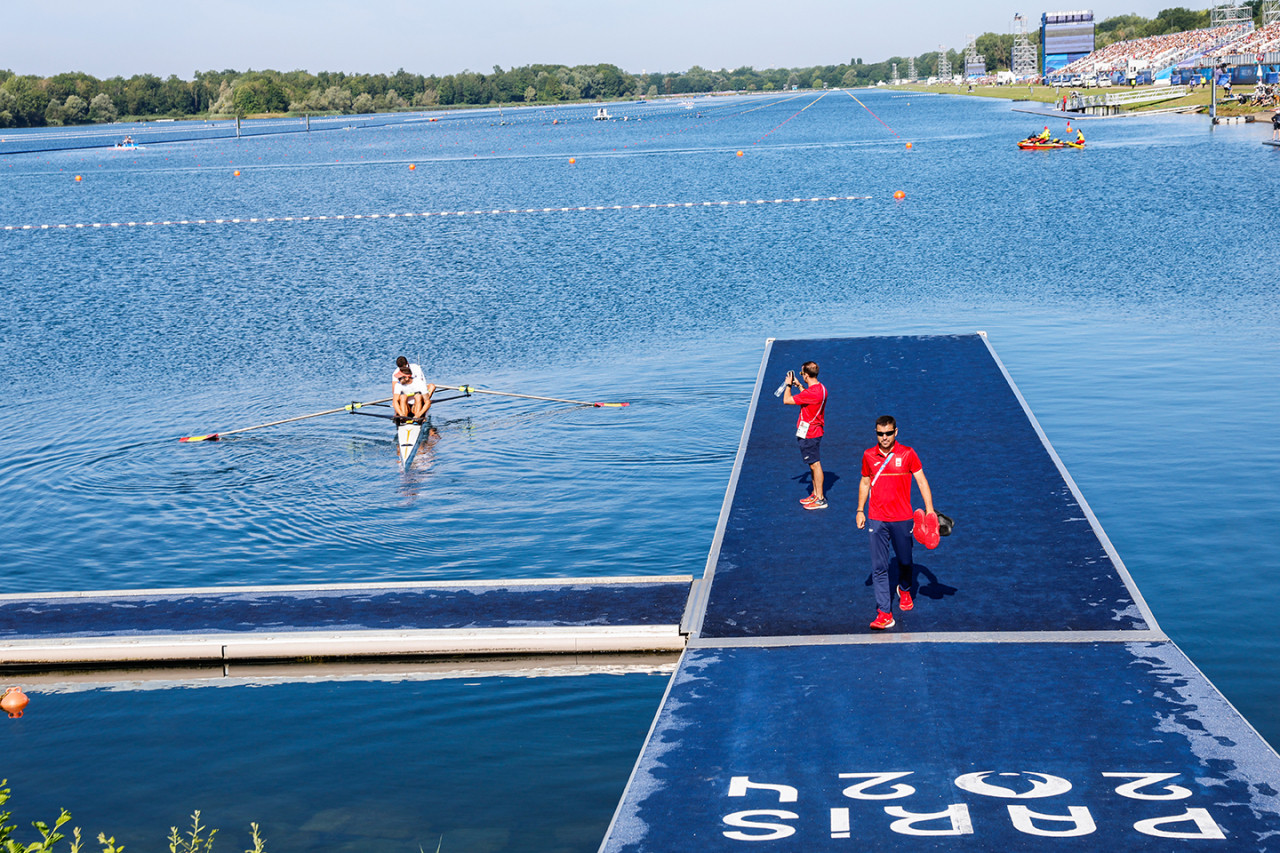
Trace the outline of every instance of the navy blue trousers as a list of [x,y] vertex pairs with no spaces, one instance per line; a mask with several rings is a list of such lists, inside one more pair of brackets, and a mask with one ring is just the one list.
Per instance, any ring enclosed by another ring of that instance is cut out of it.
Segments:
[[897,558],[900,568],[898,585],[907,590],[911,589],[913,578],[913,520],[889,522],[874,520],[869,520],[867,525],[870,536],[873,587],[878,610],[887,613],[892,613],[892,592],[889,573],[890,563],[890,548]]

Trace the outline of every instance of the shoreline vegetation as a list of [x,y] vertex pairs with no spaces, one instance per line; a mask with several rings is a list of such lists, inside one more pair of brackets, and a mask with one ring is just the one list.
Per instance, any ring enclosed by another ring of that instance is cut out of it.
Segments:
[[[608,63],[577,66],[534,64],[505,70],[495,64],[490,74],[465,71],[441,76],[409,73],[402,68],[391,74],[258,70],[196,71],[191,80],[145,74],[101,80],[81,71],[42,77],[0,70],[0,129],[180,119],[212,119],[418,111],[483,106],[531,106],[728,93],[760,93],[885,85],[913,67],[927,75],[944,55],[952,68],[964,67],[964,51],[937,50],[910,57],[896,56],[870,64],[857,57],[840,64],[758,70],[750,66],[712,71],[696,65],[685,71],[632,74]],[[1154,19],[1124,14],[1100,21],[1095,28],[1095,50],[1119,41],[1206,28],[1210,12],[1175,8],[1162,10]],[[986,33],[973,39],[975,47],[985,58],[987,74],[1010,69],[1014,35]],[[1008,90],[1026,89],[1024,85],[975,87],[929,86],[924,91],[1015,98]],[[1026,99],[1052,101],[1053,87],[1034,84]],[[1235,104],[1218,104],[1222,116],[1266,111]],[[1183,99],[1188,109],[1208,106],[1208,88]],[[1261,22],[1261,0],[1247,0],[1257,22]],[[1038,30],[1026,34],[1033,43],[1039,40]],[[914,89],[921,84],[905,83],[899,88]]]
[[[19,828],[12,820],[12,812],[0,810],[0,849],[12,853],[54,853],[63,849],[59,842],[66,841],[69,853],[80,853],[86,848],[80,827],[71,828],[69,838],[63,828],[71,819],[71,814],[63,808],[52,825],[42,821],[32,821],[31,825],[40,837],[38,841],[27,844],[14,840],[13,836]],[[211,853],[218,830],[200,824],[200,811],[196,809],[191,816],[191,829],[182,834],[176,826],[171,826],[168,838],[170,853]],[[257,823],[250,823],[250,840],[252,845],[244,853],[265,853],[265,840]],[[117,843],[114,836],[109,837],[100,832],[96,837],[102,853],[123,853],[125,845]],[[0,808],[7,803],[12,793],[6,779],[0,779]]]

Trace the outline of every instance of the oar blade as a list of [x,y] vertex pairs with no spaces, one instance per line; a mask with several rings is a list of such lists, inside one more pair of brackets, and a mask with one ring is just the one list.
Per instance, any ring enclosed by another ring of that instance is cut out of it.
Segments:
[[181,443],[182,442],[218,441],[220,437],[216,432],[215,434],[190,436],[180,438]]

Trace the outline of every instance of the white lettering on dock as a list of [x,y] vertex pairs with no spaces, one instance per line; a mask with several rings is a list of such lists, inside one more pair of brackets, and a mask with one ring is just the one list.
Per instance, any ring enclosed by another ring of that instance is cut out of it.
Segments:
[[[914,785],[896,781],[915,774],[914,770],[837,773],[844,801],[863,801],[862,809],[821,803],[828,816],[830,839],[852,839],[856,820],[865,839],[878,837],[886,828],[896,834],[911,836],[951,836],[981,834],[983,826],[975,826],[967,802],[952,803],[941,811],[916,812],[899,805],[872,806],[871,801],[903,800],[928,787],[916,779]],[[1073,790],[1072,782],[1064,777],[1039,772],[990,770],[963,774],[952,780],[945,790],[959,790],[975,796],[1008,800],[1042,799],[1061,796]],[[1088,805],[1061,805],[1055,810],[1008,803],[1009,827],[1030,836],[1061,838],[1091,835],[1100,830]],[[722,817],[725,838],[751,842],[781,840],[811,828],[802,822],[803,806],[795,812],[769,808],[732,811]],[[1207,808],[1185,808],[1181,814],[1157,814],[1134,821],[1132,829],[1148,837],[1191,840],[1223,840],[1227,836]],[[1158,809],[1156,803],[1193,797],[1192,789],[1170,782],[1181,774],[1165,772],[1109,771],[1099,774],[1106,779],[1127,780],[1113,788],[1114,795]],[[800,787],[774,782],[753,782],[748,775],[731,776],[726,796],[735,798],[762,797],[782,803],[801,803]],[[932,804],[937,802],[938,786],[931,792],[925,791]],[[1113,824],[1103,828],[1114,836],[1117,829]]]

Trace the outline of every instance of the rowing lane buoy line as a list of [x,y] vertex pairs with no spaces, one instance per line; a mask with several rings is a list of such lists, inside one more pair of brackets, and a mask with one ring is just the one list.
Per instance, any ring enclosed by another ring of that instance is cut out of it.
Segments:
[[4,231],[33,231],[202,225],[363,220],[507,215],[554,213],[719,207],[778,204],[795,204],[863,200],[870,200],[873,196],[829,196],[824,197],[664,203],[503,209],[391,213],[319,215],[168,220],[1,226]]

